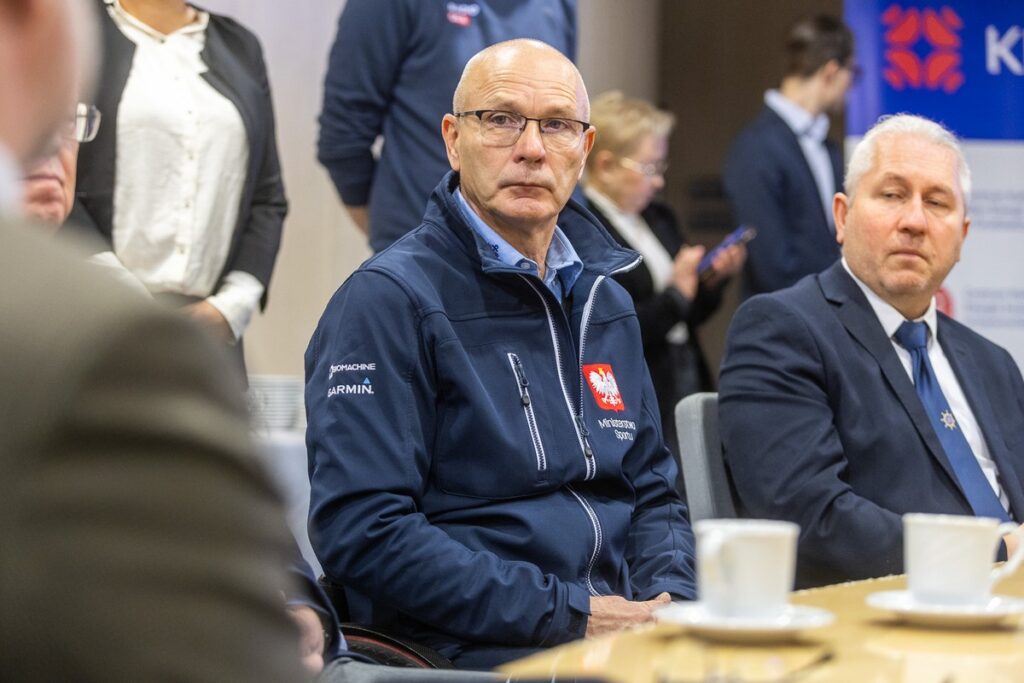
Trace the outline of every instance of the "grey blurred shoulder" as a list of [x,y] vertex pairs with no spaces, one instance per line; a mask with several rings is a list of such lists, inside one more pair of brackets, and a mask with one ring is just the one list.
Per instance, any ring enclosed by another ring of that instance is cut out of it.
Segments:
[[31,224],[0,219],[0,302],[0,319],[4,320],[4,332],[0,334],[0,348],[7,352],[11,343],[9,336],[35,340],[45,344],[46,340],[67,339],[92,334],[119,319],[129,319],[135,316],[160,315],[156,306],[85,261],[93,251],[74,239],[56,240],[41,234]]

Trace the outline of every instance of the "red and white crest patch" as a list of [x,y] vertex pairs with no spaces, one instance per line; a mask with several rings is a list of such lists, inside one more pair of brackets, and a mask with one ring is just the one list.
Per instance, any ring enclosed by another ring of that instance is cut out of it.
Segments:
[[582,366],[582,371],[585,379],[593,394],[598,406],[604,410],[622,412],[625,408],[612,368],[609,364],[590,364]]

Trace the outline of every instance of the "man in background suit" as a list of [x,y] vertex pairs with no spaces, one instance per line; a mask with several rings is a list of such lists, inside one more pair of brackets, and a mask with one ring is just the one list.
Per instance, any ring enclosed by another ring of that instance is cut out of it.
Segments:
[[21,175],[55,148],[56,132],[73,112],[76,70],[88,61],[86,5],[78,0],[0,0],[0,275],[0,570],[0,679],[21,681],[100,680],[301,681],[296,634],[283,609],[290,544],[279,501],[251,454],[245,412],[239,389],[224,374],[214,345],[189,322],[160,311],[97,274],[17,218]]
[[742,291],[743,298],[788,287],[806,275],[819,272],[838,259],[831,213],[831,198],[842,182],[842,160],[839,148],[826,138],[829,128],[828,113],[840,110],[855,73],[852,33],[841,21],[822,14],[801,20],[790,29],[786,44],[786,71],[779,88],[765,92],[765,105],[755,120],[737,136],[728,154],[724,172],[725,191],[736,222],[756,226],[759,237],[749,245]]
[[[800,525],[798,585],[808,586],[903,572],[901,514],[911,512],[978,515],[1021,520],[1024,506],[1024,380],[1008,352],[935,310],[934,295],[957,260],[970,223],[966,215],[971,176],[956,139],[938,124],[919,117],[902,115],[884,119],[865,136],[852,155],[844,193],[835,195],[833,210],[843,260],[785,290],[752,298],[739,309],[730,328],[720,382],[720,421],[727,462],[744,515],[790,520]],[[1016,544],[1014,536],[1007,536],[1001,557]]]

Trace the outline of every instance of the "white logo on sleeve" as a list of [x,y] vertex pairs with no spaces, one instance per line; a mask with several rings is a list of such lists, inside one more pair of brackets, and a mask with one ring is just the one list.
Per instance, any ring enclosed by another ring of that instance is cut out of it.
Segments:
[[374,390],[373,385],[370,379],[366,376],[361,383],[345,384],[341,384],[330,387],[327,394],[328,398],[340,395],[374,395]]
[[370,376],[364,373],[376,372],[376,362],[358,362],[354,363],[338,363],[330,365],[328,382],[333,381],[334,377],[339,374],[357,373],[354,377],[350,375],[344,378],[348,381],[330,386],[327,393],[328,398],[340,395],[374,395],[374,388]]
[[329,371],[329,381],[333,378],[336,373],[343,372],[361,372],[376,371],[376,365],[375,361],[370,363],[349,363],[331,364]]

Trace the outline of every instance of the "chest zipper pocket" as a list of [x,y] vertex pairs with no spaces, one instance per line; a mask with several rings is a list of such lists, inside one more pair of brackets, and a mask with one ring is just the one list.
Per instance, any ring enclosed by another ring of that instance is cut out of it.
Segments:
[[546,457],[537,422],[532,399],[529,392],[529,382],[525,374],[522,363],[517,354],[508,352],[507,356],[514,375],[516,379],[521,402],[536,457],[537,470],[542,472],[547,470]]

